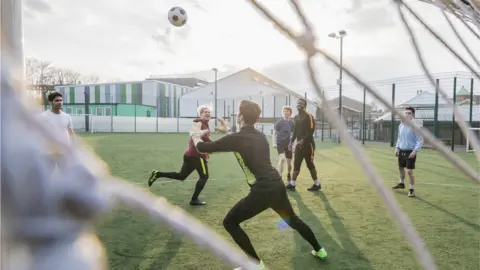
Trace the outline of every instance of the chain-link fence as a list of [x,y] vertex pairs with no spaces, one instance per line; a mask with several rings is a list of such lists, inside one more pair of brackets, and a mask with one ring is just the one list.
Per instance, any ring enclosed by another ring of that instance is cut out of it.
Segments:
[[[236,110],[241,99],[249,99],[261,104],[262,114],[257,128],[267,135],[273,134],[274,123],[282,117],[282,108],[287,105],[294,107],[299,98],[307,98],[309,102],[308,110],[316,117],[316,128],[315,137],[322,141],[328,140],[338,142],[338,131],[324,118],[321,104],[309,99],[307,94],[282,93],[267,93],[250,89],[239,94],[234,91],[226,96],[223,91],[221,97],[216,99],[213,93],[206,95],[199,90],[182,87],[163,87],[160,82],[148,81],[143,83],[109,84],[83,86],[32,86],[32,93],[43,99],[44,109],[47,109],[44,92],[55,90],[64,94],[64,111],[72,117],[75,130],[90,132],[187,132],[196,113],[196,108],[202,104],[210,104],[213,109],[211,126],[215,126],[215,116],[222,117],[228,120],[232,130],[236,131]],[[415,107],[417,122],[427,128],[439,139],[452,147],[465,147],[467,140],[455,122],[452,108],[438,94],[425,76],[412,76],[371,82],[373,86],[380,90],[398,108]],[[376,100],[368,96],[359,85],[345,83],[342,87],[342,115],[347,125],[350,134],[355,138],[364,142],[382,142],[393,146],[396,141],[399,122],[398,116],[393,118],[390,112],[377,105]],[[473,128],[480,128],[480,81],[466,72],[435,74],[437,84],[442,89],[451,93],[449,97]],[[329,101],[334,110],[338,110],[340,103],[338,85],[324,88],[331,100]],[[478,137],[479,130],[474,130]]]

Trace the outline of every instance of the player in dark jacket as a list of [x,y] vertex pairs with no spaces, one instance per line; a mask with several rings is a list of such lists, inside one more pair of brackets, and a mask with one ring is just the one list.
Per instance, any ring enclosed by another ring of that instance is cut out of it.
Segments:
[[239,132],[230,134],[212,142],[204,142],[201,138],[202,134],[200,124],[195,124],[190,132],[195,146],[200,153],[233,152],[246,176],[247,184],[251,187],[248,195],[242,199],[228,212],[223,221],[224,228],[228,231],[234,240],[240,247],[253,261],[251,265],[258,269],[265,269],[249,238],[239,223],[252,218],[267,209],[271,209],[278,213],[289,226],[298,232],[313,247],[312,255],[321,259],[328,258],[325,250],[318,242],[312,231],[296,214],[291,205],[279,172],[272,165],[270,159],[270,147],[266,136],[261,132],[255,129],[254,125],[259,118],[261,110],[259,105],[249,100],[242,100],[239,106],[238,119],[242,125]]
[[302,163],[304,159],[314,182],[312,186],[306,190],[311,191],[317,191],[321,190],[321,185],[317,177],[317,172],[314,163],[315,143],[313,135],[315,131],[315,121],[313,116],[309,113],[306,110],[307,103],[305,99],[299,99],[297,102],[297,107],[298,113],[294,119],[294,130],[289,147],[291,149],[294,142],[297,140],[294,156],[294,165],[292,178],[285,188],[291,191],[295,191],[296,185],[296,180],[299,174]]

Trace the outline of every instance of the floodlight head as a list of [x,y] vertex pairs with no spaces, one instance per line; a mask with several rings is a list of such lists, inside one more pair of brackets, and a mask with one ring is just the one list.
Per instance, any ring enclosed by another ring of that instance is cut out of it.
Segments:
[[328,37],[334,38],[338,38],[337,37],[336,33],[332,32],[333,33],[328,34]]
[[217,68],[213,68],[211,69],[215,72],[218,72],[218,69]]
[[339,33],[340,37],[346,36],[347,34],[347,32],[346,31],[342,29],[343,30],[339,30]]

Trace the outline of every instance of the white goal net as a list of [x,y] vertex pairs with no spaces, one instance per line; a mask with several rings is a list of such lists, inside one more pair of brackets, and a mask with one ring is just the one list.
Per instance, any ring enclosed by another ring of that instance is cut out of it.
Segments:
[[[2,213],[2,269],[29,270],[51,270],[70,269],[75,270],[106,269],[106,260],[102,253],[101,243],[94,238],[93,221],[97,216],[111,210],[111,200],[119,201],[132,208],[148,213],[154,220],[166,222],[175,230],[185,234],[202,247],[210,250],[232,265],[253,269],[244,254],[217,233],[189,214],[158,197],[111,175],[101,160],[79,143],[74,146],[68,146],[34,117],[24,93],[20,90],[24,88],[22,0],[1,0],[1,18],[2,154]],[[427,130],[406,119],[402,112],[396,109],[381,95],[379,90],[368,84],[347,65],[343,66],[326,51],[318,48],[314,29],[298,1],[290,0],[291,4],[302,25],[294,30],[258,1],[248,0],[252,5],[275,25],[276,29],[297,45],[306,54],[305,65],[309,72],[309,77],[317,96],[322,100],[329,100],[321,87],[313,67],[313,58],[321,57],[331,64],[344,70],[345,74],[361,85],[387,109],[396,115],[428,142],[461,173],[476,183],[480,183],[480,177],[477,170],[472,168],[437,139]],[[381,177],[358,142],[349,135],[348,127],[325,101],[325,113],[328,121],[337,128],[342,142],[357,160],[374,189],[383,201],[412,247],[415,257],[423,269],[433,270],[437,268],[432,256],[423,241]],[[480,74],[470,63],[466,54],[460,55],[443,41],[409,6],[412,1],[391,0],[391,4],[395,6],[421,65],[434,86],[435,82],[420,52],[416,35],[410,26],[413,20],[420,24],[453,54],[479,79]],[[47,139],[58,145],[66,158],[64,168],[54,178],[50,173],[45,147],[40,142]],[[455,112],[458,125],[480,158],[479,143],[472,129],[453,105],[443,88],[435,87],[439,94]],[[470,0],[454,1],[460,13],[469,4],[473,13],[478,14],[479,6]],[[479,21],[472,15],[473,27],[472,34],[478,37]],[[95,121],[93,116],[83,116],[91,119]],[[470,59],[477,60],[473,54]],[[95,125],[91,130],[95,133]]]

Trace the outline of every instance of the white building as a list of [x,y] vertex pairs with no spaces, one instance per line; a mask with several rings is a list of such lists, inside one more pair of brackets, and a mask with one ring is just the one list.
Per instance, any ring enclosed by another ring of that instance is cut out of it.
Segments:
[[[299,98],[304,98],[304,95],[292,91],[261,74],[249,68],[247,68],[238,72],[220,79],[216,83],[214,82],[197,88],[189,93],[180,96],[179,102],[180,112],[180,117],[195,117],[197,113],[196,110],[197,106],[203,104],[209,104],[213,106],[213,116],[216,116],[215,111],[219,117],[229,117],[237,112],[238,105],[241,100],[248,99],[257,102],[262,108],[262,114],[261,118],[280,118],[282,115],[282,107],[286,105],[290,105],[294,107]],[[308,103],[308,111],[316,116],[316,104],[307,97]],[[215,85],[217,89],[217,99],[215,103]]]

